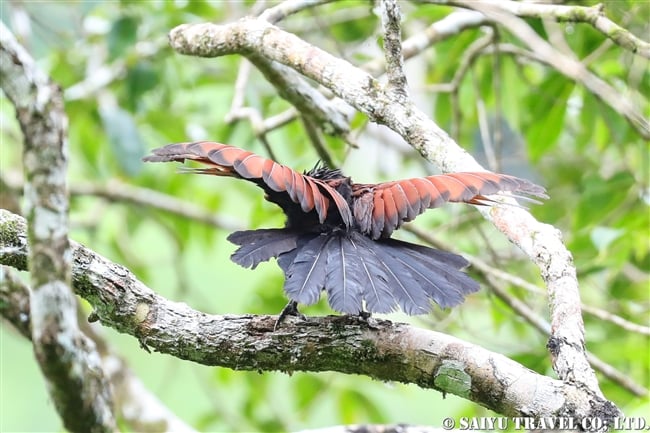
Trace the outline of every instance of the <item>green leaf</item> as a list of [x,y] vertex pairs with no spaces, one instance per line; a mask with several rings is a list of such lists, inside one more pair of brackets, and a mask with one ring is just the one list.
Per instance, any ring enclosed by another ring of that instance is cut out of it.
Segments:
[[157,71],[153,68],[151,63],[147,61],[142,61],[137,63],[132,67],[128,69],[125,81],[126,81],[126,90],[128,106],[131,110],[135,110],[137,107],[143,95],[156,87],[159,81],[159,77]]
[[126,51],[135,44],[137,38],[138,22],[134,17],[124,16],[114,22],[107,37],[109,57],[110,60],[123,56]]
[[574,83],[554,72],[529,96],[526,104],[529,108],[530,114],[527,127],[525,131],[531,159],[536,161],[557,145],[558,139],[566,126],[564,121],[568,100],[575,86]]
[[326,384],[320,377],[310,374],[296,374],[295,380],[294,384],[296,388],[296,405],[298,410],[302,412],[308,411],[317,402],[317,398],[319,394],[323,393],[326,388]]
[[360,423],[368,421],[372,423],[381,423],[385,421],[385,417],[380,409],[373,400],[369,398],[366,394],[353,389],[346,389],[342,391],[338,400],[338,406],[341,419],[345,424]]
[[607,227],[597,226],[591,232],[591,239],[594,245],[600,253],[606,250],[612,242],[622,236],[626,231],[619,229],[615,229]]
[[145,153],[145,147],[139,133],[135,122],[131,114],[117,106],[111,106],[100,110],[101,119],[108,136],[111,147],[122,170],[129,175],[133,176],[138,174],[142,168],[141,158]]
[[623,201],[628,197],[628,193],[634,183],[634,179],[628,172],[620,172],[607,179],[597,176],[590,176],[582,181],[582,186],[584,190],[580,197],[574,222],[576,230],[592,226],[605,220],[610,213],[620,206]]

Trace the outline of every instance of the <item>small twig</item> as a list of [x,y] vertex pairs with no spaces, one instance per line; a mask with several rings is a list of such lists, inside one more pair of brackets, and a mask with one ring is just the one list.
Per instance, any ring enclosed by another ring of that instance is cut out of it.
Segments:
[[485,153],[491,158],[493,163],[489,168],[496,172],[502,172],[501,164],[502,160],[503,144],[504,139],[503,135],[504,123],[505,125],[502,102],[502,90],[504,87],[502,84],[502,65],[501,61],[502,57],[498,50],[501,35],[497,26],[492,26],[494,32],[492,44],[495,54],[493,58],[494,65],[493,69],[494,114],[494,122],[495,124],[493,136],[493,140],[487,142],[493,145],[490,147],[485,146]]
[[[299,19],[289,20],[284,23],[285,28],[293,33],[298,34],[312,33],[315,27],[330,29],[335,26],[360,20],[368,17],[368,4],[365,2],[348,2],[345,7],[330,10],[326,13],[313,9]],[[338,45],[344,41],[334,41]],[[314,21],[318,22],[315,25]]]
[[325,163],[328,167],[332,168],[336,167],[333,160],[326,147],[326,144],[320,135],[319,136],[318,130],[309,117],[301,116],[302,121],[308,136],[321,161]]
[[258,138],[261,142],[264,148],[266,149],[268,157],[273,160],[277,160],[277,158],[270,143],[267,138],[266,134],[260,134],[259,133]]
[[[486,108],[486,105],[479,88],[479,83],[474,75],[472,82],[474,86],[476,97],[476,101],[475,103],[479,130],[481,141],[484,151],[488,168],[492,171],[499,172],[497,168],[498,164],[498,160],[495,154],[490,125]],[[453,93],[457,95],[458,91]]]
[[479,57],[483,49],[487,46],[492,43],[494,37],[491,31],[473,42],[464,52],[458,67],[452,79],[449,83],[441,83],[433,85],[427,87],[427,90],[435,92],[449,92],[452,105],[452,119],[450,135],[458,140],[460,134],[462,118],[462,110],[460,109],[459,94],[460,85],[472,66]]
[[100,197],[113,201],[121,201],[151,207],[178,215],[215,227],[226,230],[237,230],[242,228],[240,224],[234,221],[227,220],[205,209],[190,202],[181,200],[154,190],[137,187],[113,180],[103,185],[93,184],[70,184],[70,194],[75,195],[87,195]]
[[614,324],[627,331],[638,333],[642,335],[650,336],[650,327],[631,322],[617,315],[602,309],[587,305],[583,303],[581,306],[582,311],[597,318]]
[[235,84],[234,92],[229,113],[226,114],[225,119],[226,123],[231,123],[236,119],[240,117],[237,114],[244,106],[246,88],[250,75],[252,64],[246,59],[242,57]]
[[[81,81],[66,88],[64,94],[66,100],[76,100],[90,98],[108,87],[111,83],[124,77],[130,65],[134,61],[133,56],[124,56],[114,60],[111,64],[100,63],[94,65],[92,70],[87,72],[85,78]],[[153,57],[158,54],[165,45],[165,39],[161,38],[153,42],[139,42],[133,46],[134,56],[142,60]],[[93,64],[93,62],[88,62],[88,64]],[[125,60],[128,57],[129,61]]]

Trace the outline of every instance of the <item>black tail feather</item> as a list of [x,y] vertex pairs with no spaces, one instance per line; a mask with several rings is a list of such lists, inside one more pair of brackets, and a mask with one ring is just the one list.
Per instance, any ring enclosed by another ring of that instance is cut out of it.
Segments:
[[465,296],[478,290],[479,284],[459,270],[469,265],[467,261],[458,255],[394,239],[373,240],[357,232],[333,231],[329,233],[299,233],[285,229],[261,229],[233,233],[228,239],[241,247],[231,256],[233,261],[245,267],[255,267],[260,262],[276,257],[285,274],[285,292],[292,301],[307,305],[317,303],[322,290],[327,291],[329,304],[333,310],[349,314],[358,314],[365,310],[371,313],[390,313],[399,306],[405,313],[412,315],[429,313],[434,302],[443,308],[452,307],[463,302]]
[[300,234],[284,229],[260,229],[256,230],[238,231],[228,236],[228,240],[233,243],[240,246],[231,256],[231,260],[244,267],[254,269],[260,262],[268,260],[281,254],[295,249]]
[[[329,236],[316,235],[308,240],[305,238],[301,239],[300,246],[289,253],[281,256],[278,260],[285,273],[285,282],[284,289],[290,299],[299,303],[308,305],[316,303],[319,299],[321,290],[325,287],[326,281],[328,254],[328,245],[333,241]],[[289,255],[293,257],[290,264],[284,264],[286,259]]]
[[363,291],[364,291],[362,266],[360,266],[358,255],[355,254],[355,249],[349,238],[341,233],[336,233],[331,235],[327,250],[327,263],[325,283],[325,288],[328,294],[328,301],[330,305],[334,310],[349,314],[358,314],[363,311]]
[[358,271],[363,282],[363,297],[368,311],[379,313],[389,313],[394,311],[397,307],[398,303],[392,291],[391,287],[398,286],[401,284],[389,268],[368,246],[366,237],[355,233],[349,237],[349,243],[353,246],[355,256],[358,261]]
[[407,268],[409,272],[431,299],[442,308],[452,307],[463,302],[466,295],[478,291],[480,287],[478,283],[459,270],[467,266],[468,262],[460,256],[450,253],[392,239],[386,241],[384,246],[389,248],[390,253],[403,267]]
[[[404,312],[410,315],[425,314],[430,311],[431,307],[429,299],[416,280],[412,277],[411,273],[397,262],[389,250],[385,246],[362,235],[356,234],[356,238],[360,241],[364,248],[361,253],[361,257],[365,257],[370,261],[375,261],[383,272],[375,277],[381,282],[384,276],[391,296],[391,299],[382,299],[382,303],[391,304],[391,312],[396,302]],[[366,305],[369,312],[386,312],[381,310],[375,311],[371,309],[373,302],[366,299]]]

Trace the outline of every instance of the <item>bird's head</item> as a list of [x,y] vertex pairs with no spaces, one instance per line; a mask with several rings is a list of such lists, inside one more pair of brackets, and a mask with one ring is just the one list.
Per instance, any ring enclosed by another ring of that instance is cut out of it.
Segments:
[[312,169],[304,172],[305,175],[322,181],[334,189],[348,202],[350,202],[352,192],[351,187],[352,182],[350,177],[345,176],[340,169],[331,169],[320,160]]
[[319,160],[312,169],[304,171],[304,174],[313,178],[326,181],[329,180],[344,179],[345,177],[340,169],[333,169],[329,168],[326,164]]

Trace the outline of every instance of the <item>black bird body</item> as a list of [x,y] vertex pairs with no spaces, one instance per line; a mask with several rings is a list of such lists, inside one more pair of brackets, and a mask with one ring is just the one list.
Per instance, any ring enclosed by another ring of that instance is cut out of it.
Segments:
[[432,301],[444,308],[460,304],[467,295],[480,289],[478,283],[461,271],[469,263],[458,255],[390,238],[393,231],[429,208],[437,207],[447,202],[463,202],[486,206],[493,202],[485,195],[510,192],[546,198],[544,189],[525,180],[511,176],[486,172],[456,173],[375,184],[355,184],[340,171],[317,165],[314,169],[302,174],[273,161],[236,147],[212,142],[172,144],[155,150],[144,161],[157,162],[195,160],[207,166],[190,172],[242,178],[253,182],[265,191],[267,200],[280,206],[288,218],[284,228],[250,230],[232,233],[227,239],[239,247],[231,257],[234,262],[245,267],[254,268],[261,262],[275,257],[285,276],[284,290],[292,302],[309,305],[318,301],[323,289],[327,292],[329,305],[336,311],[351,314],[393,312],[399,307],[408,314],[425,314],[431,311]]

